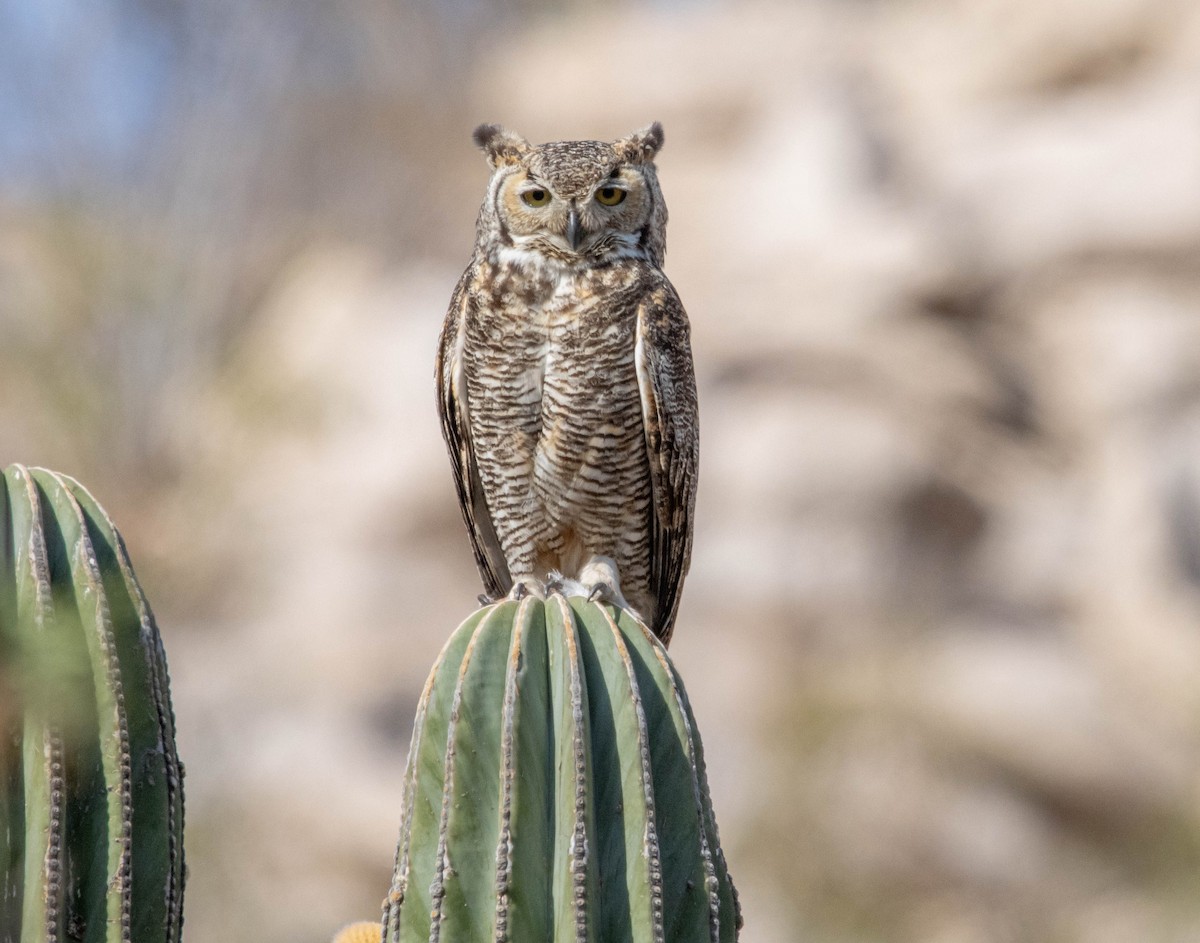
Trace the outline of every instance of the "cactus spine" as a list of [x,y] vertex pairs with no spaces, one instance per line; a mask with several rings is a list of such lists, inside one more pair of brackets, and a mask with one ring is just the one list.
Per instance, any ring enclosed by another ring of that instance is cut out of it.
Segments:
[[736,939],[740,921],[735,891],[727,871],[708,794],[702,747],[683,686],[663,647],[648,629],[624,610],[557,596],[502,602],[474,613],[450,638],[434,666],[419,701],[404,786],[402,823],[392,887],[383,907],[386,943],[421,941],[545,941],[665,943],[720,943]]
[[155,622],[134,575],[124,544],[108,516],[79,483],[53,472],[14,465],[5,470],[0,485],[0,670],[0,811],[7,826],[0,829],[0,938],[6,943],[54,943],[78,940],[131,943],[176,943],[180,939],[184,874],[182,768],[177,757],[165,659]]

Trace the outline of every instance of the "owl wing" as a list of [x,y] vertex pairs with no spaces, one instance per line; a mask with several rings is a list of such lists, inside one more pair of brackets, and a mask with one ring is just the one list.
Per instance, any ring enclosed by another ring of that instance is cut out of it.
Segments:
[[470,416],[462,358],[467,307],[469,303],[469,269],[456,287],[439,340],[435,369],[438,408],[444,437],[449,453],[460,507],[471,541],[476,561],[486,592],[494,598],[502,597],[512,585],[505,557],[496,534],[485,498],[470,432]]
[[690,330],[686,314],[675,291],[666,280],[643,298],[638,308],[635,359],[652,487],[651,558],[651,588],[656,600],[653,630],[665,643],[669,642],[691,553],[693,516],[698,470],[698,416],[695,378],[690,345]]

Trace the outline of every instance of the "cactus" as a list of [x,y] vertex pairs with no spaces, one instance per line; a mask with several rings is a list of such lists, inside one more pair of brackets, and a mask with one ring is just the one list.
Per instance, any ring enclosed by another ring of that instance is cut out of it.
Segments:
[[[404,786],[401,835],[383,923],[347,926],[338,940],[433,941],[571,941],[575,943],[724,943],[736,940],[742,919],[720,845],[707,787],[702,747],[683,685],[658,638],[628,611],[558,595],[498,603],[477,612],[452,635],[438,658],[420,699]],[[165,659],[156,627],[119,535],[105,513],[78,483],[49,471],[11,466],[0,481],[0,855],[0,939],[5,943],[179,943],[184,880],[182,768],[176,755]]]
[[708,792],[701,744],[684,688],[661,643],[646,626],[624,610],[555,595],[546,600],[505,601],[476,612],[451,636],[435,664],[419,702],[404,785],[401,832],[391,890],[383,905],[385,943],[420,941],[572,941],[576,943],[718,943],[737,939],[741,915],[721,850]]
[[7,943],[84,941],[178,943],[181,928],[184,875],[182,769],[177,757],[165,659],[155,622],[136,580],[122,540],[107,515],[78,483],[57,473],[14,465],[5,470],[0,486],[0,818],[0,939]]

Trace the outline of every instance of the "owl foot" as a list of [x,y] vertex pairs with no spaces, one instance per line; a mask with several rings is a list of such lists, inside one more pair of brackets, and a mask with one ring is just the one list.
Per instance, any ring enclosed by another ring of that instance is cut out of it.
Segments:
[[533,578],[528,578],[521,580],[515,581],[513,586],[509,593],[507,598],[515,601],[519,601],[527,596],[531,595],[539,599],[545,599],[546,591],[541,581]]
[[588,591],[580,582],[565,576],[557,570],[552,570],[548,575],[546,590],[548,594],[556,593],[565,597],[578,596],[586,596]]
[[480,606],[483,607],[493,604],[496,600],[492,596],[482,593],[477,596],[477,600]]
[[621,591],[619,575],[615,562],[609,557],[597,555],[591,558],[580,574],[580,582],[588,600],[592,602],[600,601],[610,603],[626,609],[630,608]]

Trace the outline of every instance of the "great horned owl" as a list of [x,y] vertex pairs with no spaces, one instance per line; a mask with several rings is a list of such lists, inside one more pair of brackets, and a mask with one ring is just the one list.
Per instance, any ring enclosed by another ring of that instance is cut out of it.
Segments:
[[441,335],[436,366],[438,404],[461,506],[486,591],[491,597],[560,591],[608,599],[636,609],[664,642],[669,640],[689,562],[698,458],[697,402],[687,316],[673,287],[662,271],[667,214],[653,162],[664,138],[658,122],[617,142],[569,141],[534,145],[494,124],[478,127],[473,136],[494,169],[478,220],[474,256],[456,287]]

